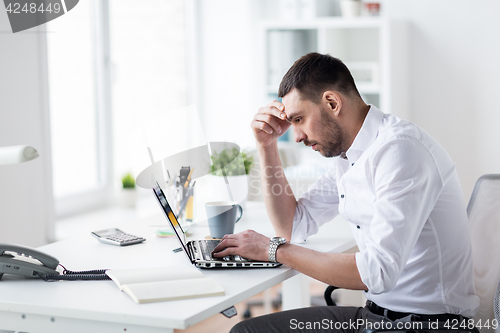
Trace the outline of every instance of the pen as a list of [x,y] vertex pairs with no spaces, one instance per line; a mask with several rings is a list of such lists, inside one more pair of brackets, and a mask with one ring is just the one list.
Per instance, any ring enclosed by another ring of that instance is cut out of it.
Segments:
[[189,173],[186,181],[184,185],[184,187],[185,189],[188,185],[191,179],[192,174],[194,170],[194,168],[192,168]]
[[183,166],[180,171],[179,174],[179,185],[182,186],[187,179],[188,175],[190,174],[191,168],[188,166]]
[[187,192],[185,197],[181,203],[180,208],[177,215],[177,219],[179,219],[182,214],[182,213],[185,208],[193,190],[196,183],[196,181],[194,181],[192,185],[189,188]]

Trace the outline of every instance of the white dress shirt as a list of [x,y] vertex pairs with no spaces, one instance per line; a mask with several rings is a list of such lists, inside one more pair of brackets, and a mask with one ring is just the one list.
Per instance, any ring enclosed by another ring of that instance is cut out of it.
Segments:
[[382,112],[372,105],[362,126],[353,143],[346,153],[347,159],[336,157],[331,168],[298,201],[293,223],[292,242],[302,242],[310,235],[315,234],[322,224],[333,219],[338,213],[349,222],[360,252],[356,253],[356,264],[363,283],[370,289],[365,294],[367,299],[393,311],[423,314],[453,313],[471,317],[477,312],[479,301],[474,289],[470,234],[464,199],[454,163],[444,149],[427,133],[412,123]]

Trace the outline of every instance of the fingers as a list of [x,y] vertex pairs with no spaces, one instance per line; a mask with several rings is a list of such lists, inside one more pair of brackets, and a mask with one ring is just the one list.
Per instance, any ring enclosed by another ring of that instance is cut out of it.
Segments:
[[262,109],[263,113],[268,113],[271,115],[273,115],[278,118],[284,120],[286,120],[287,117],[285,111],[285,105],[280,102],[275,100],[267,105],[265,108],[260,108],[259,113]]
[[260,146],[268,146],[276,143],[279,137],[281,136],[290,128],[291,124],[288,120],[287,115],[285,112],[285,106],[281,103],[277,101],[273,101],[266,106],[259,109],[250,124],[257,142]]
[[214,249],[212,253],[213,254],[221,252],[223,250],[228,248],[229,247],[237,247],[238,243],[239,242],[235,239],[225,238],[227,235],[223,237],[223,238]]
[[222,257],[230,254],[223,254],[226,253],[231,249],[236,249],[238,245],[238,243],[237,239],[230,237],[234,235],[225,235],[212,252],[212,255],[216,257]]
[[260,108],[258,112],[254,117],[252,124],[252,128],[258,131],[263,131],[269,134],[277,133],[280,134],[283,132],[283,125],[287,130],[288,128],[287,124],[282,122],[287,120],[287,116],[285,112],[285,106],[281,103],[277,101],[273,101],[265,107]]
[[267,114],[261,113],[257,113],[254,117],[254,128],[259,129],[266,132],[266,133],[271,134],[275,132],[280,134],[282,131],[282,127],[275,116]]
[[219,252],[215,252],[215,249],[214,252],[212,254],[213,257],[219,258],[231,255],[237,255],[237,248],[233,247],[229,247]]
[[246,231],[236,234],[225,235],[211,254],[217,258],[223,257],[229,255],[239,255],[245,258],[261,261],[268,261],[269,238],[252,230],[246,230]]

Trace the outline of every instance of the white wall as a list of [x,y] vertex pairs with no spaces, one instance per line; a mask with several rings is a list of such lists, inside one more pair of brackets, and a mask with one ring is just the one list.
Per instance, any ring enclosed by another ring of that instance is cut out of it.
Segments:
[[37,32],[44,27],[30,29],[26,32],[12,34],[7,15],[2,4],[0,7],[0,146],[26,144],[34,147],[40,152],[40,158],[17,165],[0,166],[0,242],[37,246],[43,245],[53,238],[53,210],[49,129],[46,70],[45,43],[45,35]]
[[382,4],[385,15],[392,18],[405,19],[411,22],[410,96],[411,114],[410,119],[434,136],[448,151],[456,163],[458,171],[467,199],[477,178],[484,173],[500,173],[500,130],[500,107],[498,100],[500,85],[500,2],[496,0],[443,0],[439,1],[427,0],[385,0]]
[[198,20],[198,66],[199,70],[197,83],[200,94],[198,98],[198,107],[204,128],[205,136],[208,141],[232,141],[243,147],[253,145],[253,136],[250,130],[250,122],[259,104],[255,99],[257,88],[255,84],[255,65],[260,50],[255,48],[255,29],[254,14],[255,8],[252,0],[214,0],[208,1],[196,0]]
[[[382,0],[382,14],[390,18],[408,20],[410,24],[410,120],[422,127],[437,139],[447,150],[455,161],[465,194],[468,199],[476,178],[485,173],[500,173],[500,154],[498,154],[500,142],[500,112],[496,96],[500,85],[500,0]],[[210,2],[198,1],[200,8],[200,88],[201,111],[205,121],[207,137],[238,141],[239,137],[250,143],[252,139],[249,122],[260,105],[255,89],[260,89],[257,74],[251,71],[260,51],[256,35],[256,24],[259,19],[281,16],[274,6],[264,5],[259,1],[239,0],[215,0]],[[319,1],[318,13],[323,13],[323,1]],[[327,13],[338,13],[331,8],[326,8]]]

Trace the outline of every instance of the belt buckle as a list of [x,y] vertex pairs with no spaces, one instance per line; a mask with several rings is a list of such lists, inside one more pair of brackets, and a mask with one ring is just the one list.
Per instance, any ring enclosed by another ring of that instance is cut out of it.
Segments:
[[370,300],[367,301],[367,306],[372,313],[379,315],[384,315],[383,311],[381,314],[381,312],[382,308],[372,301]]

